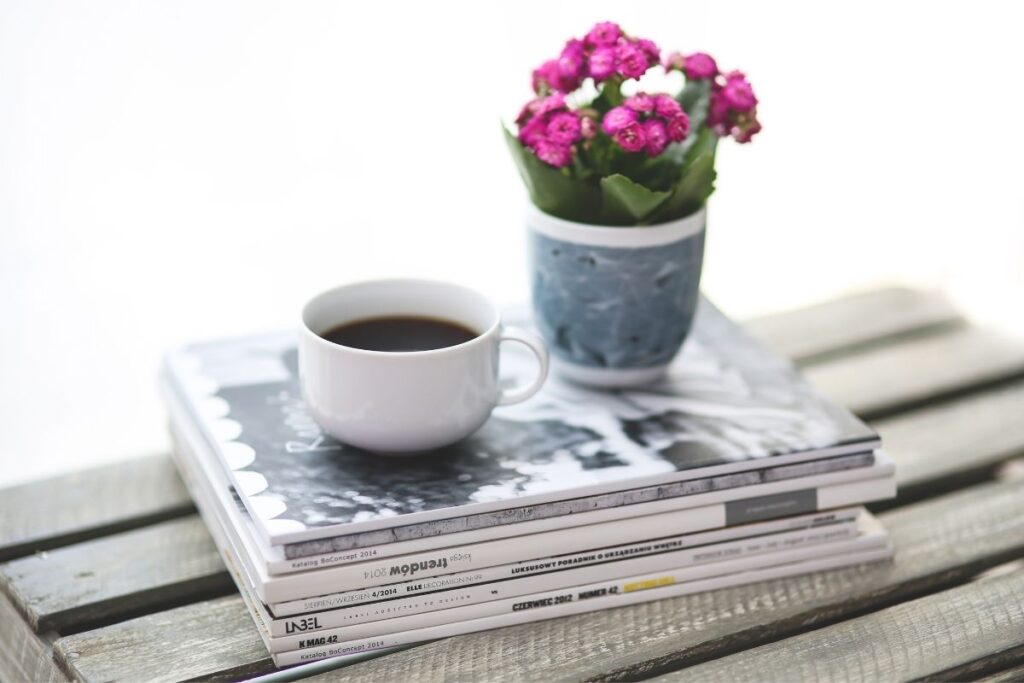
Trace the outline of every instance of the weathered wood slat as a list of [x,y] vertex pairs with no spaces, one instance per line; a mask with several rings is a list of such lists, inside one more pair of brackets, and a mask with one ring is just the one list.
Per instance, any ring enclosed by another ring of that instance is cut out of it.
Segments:
[[896,460],[901,504],[946,490],[951,490],[991,478],[1003,463],[1024,454],[1024,381],[992,389],[875,422],[887,450]]
[[968,391],[1024,377],[1024,341],[1008,338],[989,330],[967,328],[943,334],[903,342],[807,368],[806,375],[817,386],[838,401],[866,419],[879,419],[903,410],[921,406]]
[[[437,642],[326,674],[324,680],[578,680],[582,678],[637,678],[674,668],[739,647],[745,647],[792,634],[811,625],[893,603],[910,596],[952,585],[981,571],[1024,554],[1024,482],[1000,482],[977,487],[882,515],[897,545],[897,560],[891,564],[864,566],[666,600],[625,608],[503,629]],[[178,657],[188,652],[209,667],[202,675],[221,675],[247,667],[255,672],[263,655],[255,629],[237,597],[231,597],[217,613],[196,607],[143,617],[60,640],[54,645],[57,653],[78,653],[73,663],[76,675],[88,680],[114,680],[150,670],[151,649],[125,646],[116,658],[109,656],[109,642],[126,643],[137,634],[178,633],[176,640],[162,643],[165,656]],[[188,675],[201,675],[195,668],[188,668]]]
[[54,651],[57,658],[75,680],[102,681],[126,680],[159,682],[166,681],[238,679],[269,671],[274,667],[239,596],[235,595],[185,606],[62,639],[55,644]]
[[1018,666],[1014,666],[985,676],[977,680],[977,683],[1019,683],[1024,682],[1024,664]]
[[974,681],[993,673],[1005,672],[1006,667],[1024,662],[1024,646],[1019,646],[996,653],[987,655],[976,660],[917,679],[913,683],[945,683],[949,681]]
[[49,645],[32,631],[22,619],[12,603],[0,592],[0,681],[20,681],[59,682],[69,680],[52,659]]
[[0,490],[0,561],[67,544],[187,514],[194,507],[172,463],[165,454],[126,461],[102,467],[81,471],[42,481]]
[[867,615],[655,678],[658,683],[697,681],[738,683],[770,680],[845,681],[909,680],[923,678],[939,672],[952,672],[967,664],[978,667],[988,658],[1024,645],[1024,571],[973,583],[904,603]]
[[103,620],[126,613],[172,605],[186,599],[225,593],[234,588],[224,568],[217,550],[200,518],[192,516],[77,544],[13,561],[0,566],[0,580],[6,584],[9,595],[22,611],[34,631],[57,630]]
[[860,350],[910,336],[951,329],[963,323],[963,319],[944,295],[938,292],[895,287],[864,292],[811,306],[745,321],[747,328],[782,354],[802,364],[814,363],[837,354]]

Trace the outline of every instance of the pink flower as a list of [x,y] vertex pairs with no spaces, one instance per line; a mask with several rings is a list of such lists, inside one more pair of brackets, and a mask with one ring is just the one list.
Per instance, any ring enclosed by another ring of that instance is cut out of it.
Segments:
[[652,41],[647,39],[637,38],[634,43],[646,56],[650,65],[659,63],[660,59],[660,48]]
[[561,112],[553,115],[547,125],[546,130],[546,135],[547,139],[554,143],[559,145],[568,146],[580,139],[581,135],[581,125],[580,120],[575,113],[567,112]]
[[648,58],[642,49],[631,43],[625,43],[619,45],[616,50],[617,65],[617,69],[619,73],[628,78],[638,79],[645,73],[649,66]]
[[534,116],[542,116],[555,111],[566,109],[565,99],[563,93],[558,92],[543,98],[538,98],[536,107],[534,111]]
[[620,26],[613,22],[601,22],[596,24],[585,37],[585,41],[588,45],[595,46],[613,46],[622,34]]
[[685,63],[685,58],[680,52],[676,51],[669,54],[665,59],[663,63],[665,71],[668,72],[674,70],[682,70]]
[[719,137],[732,136],[739,143],[749,143],[753,136],[761,131],[761,125],[757,118],[757,99],[750,84],[743,73],[736,71],[718,77],[714,83],[708,110],[707,124]]
[[710,127],[715,128],[719,135],[726,135],[724,125],[731,114],[729,104],[723,96],[721,96],[721,91],[716,91],[712,93],[710,100],[707,117],[707,122]]
[[569,112],[562,93],[554,93],[545,97],[538,97],[526,104],[518,115],[516,121],[519,126],[519,141],[536,151],[541,142],[546,141],[567,146],[579,138],[579,124],[577,114]]
[[518,139],[525,145],[533,149],[540,141],[544,140],[547,133],[547,127],[545,118],[537,116],[531,119],[525,123],[520,125]]
[[598,47],[593,51],[589,57],[587,66],[589,75],[597,82],[605,80],[615,72],[616,60],[615,48],[610,47]]
[[743,125],[737,128],[732,134],[737,143],[749,143],[754,135],[760,132],[762,129],[760,122],[754,116]]
[[634,121],[614,134],[614,138],[618,145],[628,152],[637,152],[643,150],[646,144],[645,132],[640,123]]
[[583,138],[589,140],[594,138],[597,133],[597,126],[594,118],[587,116],[581,117],[580,126],[580,133]]
[[757,100],[752,89],[744,74],[738,71],[733,71],[725,76],[725,83],[720,92],[721,97],[733,112],[742,113],[752,110],[757,105]]
[[582,55],[579,56],[579,74],[573,73],[573,56],[571,52],[565,59],[549,60],[533,71],[532,78],[532,87],[537,94],[544,94],[548,92],[570,92],[578,88],[582,79]]
[[533,71],[532,78],[532,85],[534,92],[541,94],[553,90],[557,90],[557,85],[561,79],[560,69],[556,60],[549,60]]
[[637,116],[636,112],[629,108],[624,106],[619,106],[612,109],[605,114],[602,123],[602,128],[605,133],[609,135],[615,135],[625,128],[633,124],[637,121]]
[[534,113],[533,108],[537,100],[532,100],[523,105],[523,106],[517,115],[515,121],[517,125],[521,126],[532,117]]
[[682,112],[668,120],[666,128],[668,137],[674,142],[680,142],[686,138],[688,134],[690,126],[690,120],[686,113]]
[[578,88],[584,76],[585,57],[583,42],[574,39],[567,42],[558,60],[558,64],[562,85],[571,87],[559,88],[564,91],[574,90]]
[[652,119],[644,122],[644,135],[646,139],[645,149],[649,157],[655,157],[662,153],[667,146],[669,141],[668,135],[665,124],[657,119]]
[[540,140],[534,148],[535,153],[537,157],[549,165],[558,168],[564,167],[570,163],[572,159],[572,150],[569,146],[560,145],[548,140]]
[[681,107],[677,101],[669,95],[660,94],[654,97],[655,109],[656,113],[661,117],[667,120],[671,119],[675,116],[682,112]]
[[526,103],[520,111],[515,120],[517,124],[522,125],[531,118],[566,108],[563,94],[559,93],[555,93],[545,97],[538,97]]
[[637,112],[650,112],[654,110],[655,106],[655,99],[649,95],[643,93],[639,93],[628,98],[624,102],[625,106]]
[[705,79],[714,78],[718,73],[718,68],[716,62],[710,55],[700,52],[696,52],[685,57],[681,68],[684,72],[687,79]]

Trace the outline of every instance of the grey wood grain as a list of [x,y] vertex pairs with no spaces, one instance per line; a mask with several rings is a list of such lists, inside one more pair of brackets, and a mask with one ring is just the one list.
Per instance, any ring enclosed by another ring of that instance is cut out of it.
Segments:
[[42,638],[36,635],[21,618],[16,608],[7,598],[0,594],[0,681],[28,681],[53,682],[68,681],[67,677],[54,662],[49,644]]
[[81,543],[19,559],[0,566],[0,580],[11,598],[26,616],[30,626],[37,631],[76,627],[133,612],[177,604],[182,600],[226,593],[234,589],[217,550],[200,518],[192,516]]
[[0,490],[0,561],[67,544],[187,514],[194,508],[171,460],[165,454],[135,459],[64,475],[54,478]]
[[[1024,554],[1024,481],[985,484],[882,515],[898,549],[896,562],[863,566],[664,600],[637,606],[508,628],[441,641],[323,675],[322,680],[559,680],[639,678],[796,633],[807,628],[959,583],[986,569]],[[189,676],[226,675],[241,669],[256,672],[264,655],[255,630],[238,597],[231,597],[215,614],[199,606],[146,616],[63,639],[54,644],[58,654],[75,652],[74,672],[85,680],[119,680],[151,671],[154,645],[134,645],[147,633],[169,653],[188,653],[203,665],[185,669]],[[124,644],[112,658],[111,642]],[[178,634],[174,639],[162,640],[169,632]]]
[[272,663],[240,598],[236,595],[189,605],[61,639],[54,646],[56,656],[74,680],[103,681],[121,680],[162,682],[197,679],[210,680],[235,680],[272,670]]
[[901,504],[944,490],[951,490],[994,477],[1000,467],[1017,456],[1024,455],[1024,381],[966,396],[872,423],[880,433],[886,449],[896,460]]
[[966,328],[882,347],[824,364],[812,366],[804,370],[809,380],[836,400],[866,419],[877,419],[963,393],[1024,377],[1024,340],[1010,338],[993,331],[979,328]]
[[916,679],[914,683],[945,683],[949,681],[975,681],[994,673],[1005,672],[1006,668],[1024,662],[1024,645],[983,656],[978,659]]
[[893,287],[862,292],[807,307],[748,320],[744,324],[750,331],[784,355],[802,364],[814,363],[836,355],[864,349],[911,336],[951,329],[964,323],[963,319],[944,295],[939,292]]
[[1024,646],[1024,572],[1017,572],[972,583],[907,602],[867,615],[668,674],[654,679],[659,683],[679,683],[694,681],[741,683],[766,681],[905,681],[924,678],[939,672],[964,672],[962,665],[982,666],[986,658]]

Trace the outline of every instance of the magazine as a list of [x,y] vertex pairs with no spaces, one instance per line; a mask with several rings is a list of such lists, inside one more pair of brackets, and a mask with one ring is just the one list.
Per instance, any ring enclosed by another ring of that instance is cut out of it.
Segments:
[[[262,604],[255,605],[272,637],[380,620],[591,582],[656,568],[721,562],[764,553],[774,553],[804,545],[832,542],[854,536],[857,532],[855,521],[864,508],[845,508],[839,510],[721,529],[612,548],[600,548],[597,552],[557,556],[534,562],[521,562],[505,567],[398,583],[357,591],[299,601],[286,605],[294,616],[275,619]],[[199,485],[189,472],[188,484],[216,539],[250,589],[256,585],[241,556],[245,551],[228,528],[230,521],[209,494],[209,488]],[[658,556],[649,562],[644,558]]]
[[[475,583],[459,588],[439,590],[352,606],[276,619],[262,605],[256,604],[273,637],[286,636],[313,630],[346,627],[469,605],[617,578],[622,576],[673,568],[708,566],[694,575],[708,576],[723,572],[732,567],[733,562],[762,555],[774,556],[801,547],[818,545],[853,538],[857,533],[857,526],[853,519],[783,532],[777,532],[676,551],[665,551],[634,556],[618,556],[603,562],[588,563],[529,573],[483,583]],[[369,629],[357,635],[343,635],[344,639],[374,635]],[[404,595],[400,588],[393,594]],[[729,561],[730,567],[718,566]],[[762,560],[752,559],[755,564]]]
[[[287,559],[546,518],[563,518],[582,509],[609,508],[634,504],[629,492],[662,485],[809,461],[872,451],[880,444],[876,433],[844,409],[828,401],[803,380],[789,362],[764,348],[707,303],[701,302],[692,336],[664,381],[638,390],[611,392],[589,390],[552,380],[531,402],[496,410],[491,420],[471,439],[435,453],[404,460],[401,466],[341,444],[322,433],[302,404],[296,370],[296,334],[289,332],[191,345],[167,354],[164,375],[169,389],[184,402],[190,420],[197,424],[252,518],[258,537],[269,546],[282,545]],[[512,361],[505,370],[513,375],[524,371]]]
[[[271,577],[252,559],[258,552],[254,539],[235,541],[246,550],[239,551],[261,599],[274,607],[274,614],[282,616],[296,609],[295,603],[345,601],[337,594],[400,582],[415,576],[422,592],[442,588],[428,579],[444,575],[462,575],[467,582],[474,576],[477,582],[509,577],[515,568],[511,564],[546,558],[557,553],[581,552],[615,544],[674,535],[681,536],[688,532],[812,512],[823,508],[816,488],[797,488],[836,485],[863,478],[881,484],[874,495],[881,498],[892,493],[892,465],[882,454],[874,467],[804,478],[799,482],[786,480],[763,486],[773,488],[761,496],[720,500],[724,496],[737,496],[735,489],[692,498],[708,498],[709,505],[576,528],[567,533],[557,531],[439,549],[428,552]],[[223,524],[235,538],[245,536],[246,518],[224,486],[217,487],[217,469],[196,452],[203,444],[186,424],[174,430],[178,444],[176,455],[193,487],[204,491],[224,517]],[[865,500],[832,501],[842,506],[861,503]],[[447,587],[463,585],[447,577]],[[384,597],[379,590],[371,590],[371,597]]]
[[[287,666],[320,659],[413,643],[525,623],[606,609],[819,571],[891,559],[892,547],[887,543],[862,550],[823,555],[819,552],[811,553],[809,559],[690,580],[683,570],[673,570],[604,582],[499,602],[500,607],[492,603],[482,603],[478,618],[469,618],[469,610],[459,616],[466,619],[346,641],[330,636],[311,636],[302,643],[305,647],[285,652],[271,653],[277,666]],[[268,649],[275,648],[274,641],[263,636]],[[243,590],[243,595],[251,608],[254,599]]]

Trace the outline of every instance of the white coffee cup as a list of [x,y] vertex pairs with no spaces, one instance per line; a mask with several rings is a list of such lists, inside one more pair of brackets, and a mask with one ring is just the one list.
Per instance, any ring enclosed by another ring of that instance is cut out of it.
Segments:
[[[398,279],[356,283],[329,290],[311,299],[303,309],[299,356],[299,371],[304,399],[310,412],[324,430],[342,442],[380,453],[407,453],[435,449],[467,437],[482,426],[495,406],[514,404],[528,399],[542,387],[548,372],[548,353],[540,337],[526,330],[503,326],[497,308],[479,293],[458,285],[430,280]],[[451,321],[478,333],[471,341],[435,350],[401,352],[365,350],[336,344],[319,336],[337,326],[355,321],[394,316],[415,316]],[[539,373],[531,385],[510,390],[499,388],[499,344],[504,341],[520,342],[529,348],[538,360]]]

